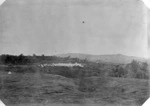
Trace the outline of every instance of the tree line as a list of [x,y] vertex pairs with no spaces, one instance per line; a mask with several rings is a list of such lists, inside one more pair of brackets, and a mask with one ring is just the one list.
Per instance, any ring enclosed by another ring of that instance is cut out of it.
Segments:
[[15,55],[11,55],[5,54],[7,55],[1,55],[0,58],[2,64],[12,65],[16,65],[21,64],[22,65],[31,63],[30,59],[26,56],[22,55],[24,54],[17,55],[19,56]]
[[77,62],[79,63],[83,62],[81,63],[85,62],[85,60],[81,60],[77,58],[63,57],[52,56],[38,55],[35,54],[26,56],[22,54],[18,55],[14,55],[5,54],[1,55],[0,56],[0,64],[11,65],[24,65],[29,64],[42,63],[40,64],[45,63],[53,63],[57,62],[55,63],[59,62],[68,63],[68,62],[73,63]]

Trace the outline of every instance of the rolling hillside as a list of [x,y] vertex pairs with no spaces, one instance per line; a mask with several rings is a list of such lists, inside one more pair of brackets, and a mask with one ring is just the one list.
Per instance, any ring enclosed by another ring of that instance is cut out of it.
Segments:
[[73,53],[69,53],[67,54],[63,54],[57,55],[55,56],[62,57],[66,57],[70,56],[72,58],[87,59],[88,61],[99,62],[99,63],[102,62],[106,62],[120,64],[125,64],[129,63],[133,60],[142,61],[146,61],[146,59],[138,57],[130,56],[128,56],[120,54],[105,55],[93,55],[87,54]]

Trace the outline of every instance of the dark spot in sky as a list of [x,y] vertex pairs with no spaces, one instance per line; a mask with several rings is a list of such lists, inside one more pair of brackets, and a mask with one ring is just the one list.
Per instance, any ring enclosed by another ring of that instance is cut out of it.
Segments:
[[85,21],[82,21],[82,23],[85,23]]

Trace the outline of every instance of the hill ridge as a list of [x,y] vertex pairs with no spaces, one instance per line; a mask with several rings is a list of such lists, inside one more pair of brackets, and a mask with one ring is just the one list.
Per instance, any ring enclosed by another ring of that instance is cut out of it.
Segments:
[[124,64],[130,63],[132,60],[142,61],[146,61],[146,59],[141,57],[132,56],[128,56],[123,54],[110,54],[96,55],[91,54],[77,53],[67,53],[63,54],[59,54],[55,56],[60,57],[69,57],[73,58],[86,59],[89,61],[98,62],[98,63],[103,62],[117,63]]

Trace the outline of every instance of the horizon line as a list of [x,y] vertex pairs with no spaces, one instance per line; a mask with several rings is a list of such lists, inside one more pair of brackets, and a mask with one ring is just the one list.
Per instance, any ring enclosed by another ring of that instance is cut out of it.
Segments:
[[12,55],[16,56],[23,54],[23,55],[26,56],[33,56],[34,54],[37,56],[43,56],[41,55],[48,56],[55,56],[69,54],[76,54],[87,55],[100,56],[106,55],[104,56],[109,55],[119,55],[133,57],[142,58],[146,59],[150,59],[149,57],[144,57],[129,55],[118,53],[116,53],[112,54],[114,53],[110,54],[94,54],[84,53],[80,53],[72,52],[74,53],[70,52],[71,53],[67,52],[69,53],[63,53],[49,54],[36,54],[37,53],[29,54],[24,54],[23,53],[17,54],[1,53],[0,56],[5,55]]

